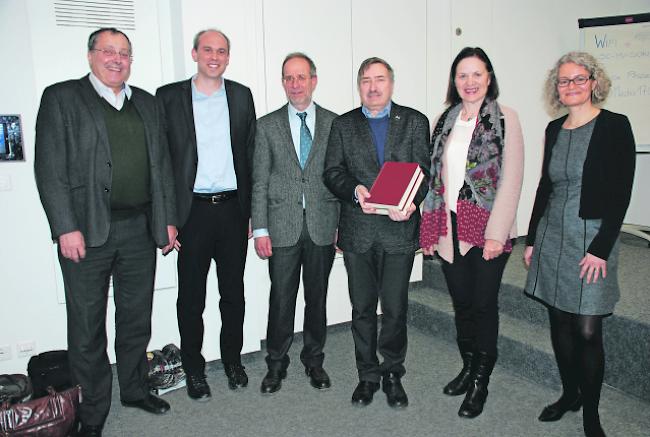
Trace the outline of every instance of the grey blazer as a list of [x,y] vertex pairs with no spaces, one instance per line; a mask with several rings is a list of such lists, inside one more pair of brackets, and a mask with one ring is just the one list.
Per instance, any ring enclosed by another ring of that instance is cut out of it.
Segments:
[[[342,200],[341,215],[339,224],[338,245],[342,250],[357,253],[364,253],[375,243],[380,244],[388,253],[408,253],[417,250],[420,215],[419,208],[406,222],[393,222],[388,216],[364,213],[354,199],[354,192],[357,185],[363,185],[370,189],[379,172],[380,168],[370,127],[360,108],[357,108],[336,118],[332,124],[326,157],[324,177],[326,186],[338,197]],[[384,153],[384,161],[417,162],[426,176],[414,201],[417,206],[421,203],[427,192],[430,165],[429,142],[429,122],[425,115],[413,109],[392,103],[388,130]]]
[[267,228],[274,247],[285,247],[297,244],[302,229],[303,217],[303,192],[305,197],[305,213],[308,231],[313,242],[321,246],[333,243],[339,215],[339,201],[325,186],[322,179],[326,149],[331,124],[336,116],[333,112],[316,105],[315,129],[311,150],[303,171],[300,166],[293,142],[288,117],[287,105],[257,120],[253,172],[252,213],[252,223],[253,229]]
[[[36,123],[35,158],[34,164],[36,181],[41,200],[49,222],[53,239],[57,239],[60,235],[77,230],[82,231],[87,247],[98,247],[106,242],[110,228],[110,192],[112,184],[111,152],[100,98],[87,77],[81,79],[62,82],[47,87],[43,93]],[[132,86],[131,100],[143,121],[150,165],[151,209],[150,224],[152,236],[159,247],[168,244],[167,225],[176,225],[175,195],[168,149],[161,135],[160,124],[154,97],[145,91]]]

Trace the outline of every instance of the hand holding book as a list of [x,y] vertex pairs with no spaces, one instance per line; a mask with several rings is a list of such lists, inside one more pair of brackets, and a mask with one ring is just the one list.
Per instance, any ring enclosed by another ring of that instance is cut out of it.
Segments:
[[425,175],[417,163],[396,162],[386,161],[382,167],[374,183],[370,190],[369,195],[364,197],[365,213],[367,209],[374,208],[374,213],[388,215],[393,221],[401,221],[408,220],[417,207],[412,203]]

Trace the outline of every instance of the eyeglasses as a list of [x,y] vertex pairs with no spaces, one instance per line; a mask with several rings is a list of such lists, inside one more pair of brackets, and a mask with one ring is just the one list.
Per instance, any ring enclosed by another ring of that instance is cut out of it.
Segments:
[[292,76],[287,75],[289,76],[284,76],[282,77],[282,81],[286,83],[292,83],[296,82],[300,84],[304,84],[308,79],[309,77],[304,75]]
[[557,86],[560,87],[567,87],[572,82],[575,84],[573,85],[580,86],[585,84],[590,80],[594,78],[591,76],[577,76],[572,79],[566,78],[567,77],[558,78],[557,81]]
[[117,54],[121,59],[125,60],[129,59],[132,60],[133,58],[130,52],[124,51],[119,51],[119,52],[112,48],[107,48],[103,49],[92,49],[93,51],[97,51],[103,53],[105,57],[109,57],[111,58],[116,56]]

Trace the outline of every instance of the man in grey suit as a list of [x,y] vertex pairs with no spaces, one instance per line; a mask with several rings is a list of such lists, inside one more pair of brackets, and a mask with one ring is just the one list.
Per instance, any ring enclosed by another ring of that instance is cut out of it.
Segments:
[[[429,168],[429,126],[427,118],[416,110],[398,105],[391,101],[394,81],[394,72],[387,62],[379,58],[368,58],[359,67],[357,80],[362,106],[338,117],[332,124],[327,151],[324,178],[326,186],[341,199],[342,204],[337,245],[343,250],[352,307],[352,330],[354,339],[359,382],[352,396],[353,405],[366,405],[371,402],[381,379],[388,403],[391,407],[406,407],[408,398],[401,383],[407,346],[406,318],[408,285],[415,252],[418,248],[419,210],[417,206],[425,198]],[[369,191],[384,161],[417,162],[424,172],[426,177],[414,201],[404,213],[392,209],[388,216],[380,215],[365,203],[370,199]],[[377,304],[380,300],[383,313],[381,331],[377,337]],[[380,365],[377,356],[377,348],[384,360]]]
[[304,343],[300,357],[312,386],[318,389],[330,388],[330,379],[323,367],[326,332],[326,299],[329,277],[335,253],[334,241],[339,211],[338,201],[324,185],[322,179],[326,147],[331,123],[337,115],[313,103],[312,94],[317,84],[316,68],[312,60],[304,53],[290,53],[282,63],[282,83],[289,103],[258,120],[255,144],[252,203],[252,224],[254,231],[256,253],[261,259],[268,259],[271,284],[267,333],[267,358],[268,371],[261,384],[261,393],[273,393],[281,389],[281,381],[286,377],[289,360],[287,353],[292,343],[296,300],[302,266],[305,304],[303,332]]
[[167,145],[161,143],[160,128],[154,97],[141,89],[127,85],[132,59],[131,43],[125,34],[115,28],[102,28],[89,35],[87,56],[91,72],[83,78],[54,84],[44,90],[36,124],[35,174],[38,190],[50,225],[52,237],[58,244],[59,259],[65,286],[68,333],[68,355],[72,382],[82,386],[83,401],[78,411],[82,426],[81,435],[100,435],[110,407],[112,372],[106,352],[107,340],[105,329],[109,278],[113,277],[116,334],[115,349],[122,404],[157,414],[165,413],[169,408],[167,402],[150,394],[146,379],[148,372],[146,352],[151,330],[151,314],[157,246],[166,253],[176,247],[176,219],[173,182]]

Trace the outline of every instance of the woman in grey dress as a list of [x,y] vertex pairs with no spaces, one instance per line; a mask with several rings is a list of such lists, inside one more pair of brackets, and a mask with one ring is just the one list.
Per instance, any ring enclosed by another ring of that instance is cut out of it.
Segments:
[[583,431],[588,436],[605,436],[599,420],[598,407],[604,371],[604,354],[602,336],[602,319],[611,314],[619,297],[617,274],[618,236],[630,199],[635,163],[635,142],[627,117],[597,107],[607,96],[611,82],[596,59],[587,53],[571,52],[561,57],[549,73],[546,85],[547,101],[553,110],[568,109],[568,114],[550,123],[546,130],[544,160],[527,238],[524,260],[529,269],[526,287],[526,294],[548,306],[551,331],[551,339],[564,391],[559,400],[543,409],[539,421],[557,421],[568,411],[576,411],[583,406]]

